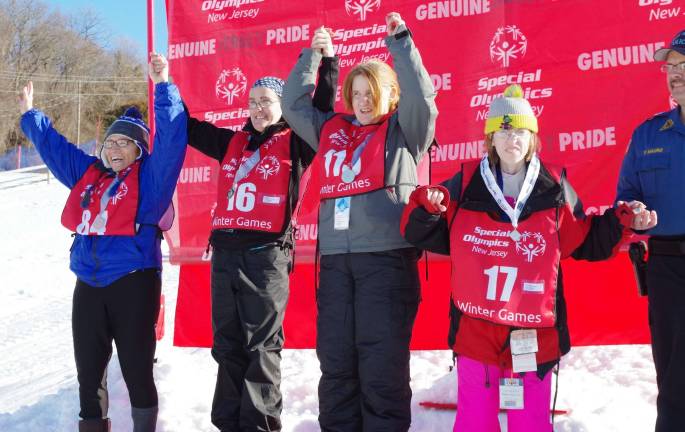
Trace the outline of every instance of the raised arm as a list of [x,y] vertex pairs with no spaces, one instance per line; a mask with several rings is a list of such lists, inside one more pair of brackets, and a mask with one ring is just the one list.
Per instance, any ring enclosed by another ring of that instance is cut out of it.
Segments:
[[[318,44],[329,35],[325,29],[318,28],[312,40],[312,46],[317,48],[304,48],[284,87],[282,105],[284,117],[294,132],[304,140],[314,150],[318,149],[319,137],[319,132],[324,122],[332,116],[333,112],[324,112],[313,105],[312,94],[316,84],[316,73],[323,55]],[[333,89],[333,99],[335,96],[335,89]]]
[[235,133],[234,130],[218,127],[212,123],[205,121],[201,121],[191,116],[185,106],[185,113],[187,120],[187,140],[189,145],[209,157],[222,162],[228,148],[228,144]]
[[152,54],[150,64],[150,76],[155,84],[155,100],[154,104],[156,129],[153,150],[146,164],[146,169],[142,174],[153,187],[157,199],[165,210],[172,197],[176,182],[185,157],[187,134],[187,119],[179,92],[176,86],[168,82],[168,63],[162,55]]
[[71,143],[54,129],[50,120],[43,112],[33,108],[33,85],[30,80],[19,95],[19,107],[22,115],[20,122],[22,131],[35,146],[46,165],[59,181],[70,189],[76,184],[86,170],[97,158],[87,154]]
[[[318,71],[318,82],[313,97],[313,106],[320,111],[325,112],[333,111],[336,99],[337,88],[339,76],[339,66],[338,59],[335,55],[333,49],[332,42],[329,42],[330,48],[324,52]],[[332,41],[329,36],[328,41]]]
[[435,127],[438,111],[435,102],[436,93],[429,75],[424,66],[419,52],[414,43],[412,36],[398,13],[391,13],[385,18],[388,26],[388,37],[384,40],[393,58],[393,67],[397,74],[401,92],[398,110],[398,120],[403,133],[407,140],[412,155],[417,159],[427,151],[435,137]]

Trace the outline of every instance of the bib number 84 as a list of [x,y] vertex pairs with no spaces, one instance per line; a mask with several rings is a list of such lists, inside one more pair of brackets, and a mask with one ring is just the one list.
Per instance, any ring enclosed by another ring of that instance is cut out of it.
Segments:
[[498,281],[498,277],[500,273],[506,274],[506,278],[504,282],[504,286],[499,300],[503,302],[509,301],[514,286],[516,281],[518,270],[516,267],[500,266],[494,266],[483,271],[484,274],[488,276],[488,284],[486,296],[486,300],[496,300]]

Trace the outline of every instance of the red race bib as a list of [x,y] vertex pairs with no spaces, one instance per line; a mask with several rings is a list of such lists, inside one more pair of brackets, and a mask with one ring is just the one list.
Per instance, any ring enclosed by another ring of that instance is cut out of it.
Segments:
[[135,235],[136,230],[135,225],[139,195],[139,177],[140,161],[136,161],[115,176],[110,172],[97,168],[95,163],[90,166],[71,191],[62,214],[61,223],[68,229],[81,235]]
[[319,147],[316,158],[316,162],[320,185],[320,199],[327,199],[361,194],[384,188],[385,154],[385,143],[387,134],[389,114],[384,118],[381,123],[363,126],[357,126],[344,119],[344,115],[338,114],[326,122],[321,131]]
[[278,233],[282,231],[285,223],[292,166],[290,151],[291,132],[289,129],[275,134],[255,152],[246,151],[249,143],[248,134],[244,132],[237,132],[232,138],[222,162],[218,188],[217,205],[212,220],[212,229],[237,229]]
[[556,226],[556,208],[533,213],[527,220],[520,221],[517,229],[520,234],[519,241],[514,241],[509,234],[513,228],[509,223],[493,221],[486,213],[462,209],[458,210],[450,231],[450,241],[452,266],[451,285],[454,304],[464,313],[472,317],[515,327],[552,327],[555,323],[555,303],[558,271],[561,254]]

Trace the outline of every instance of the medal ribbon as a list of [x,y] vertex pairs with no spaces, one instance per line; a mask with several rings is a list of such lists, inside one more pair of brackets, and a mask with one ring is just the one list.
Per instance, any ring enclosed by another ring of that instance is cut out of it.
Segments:
[[260,153],[259,148],[248,156],[246,156],[250,153],[244,151],[243,154],[242,161],[237,171],[233,182],[232,189],[235,189],[237,184],[242,180],[247,177],[252,170],[256,166],[260,159]]
[[[133,167],[129,165],[124,171],[117,175],[115,175],[110,184],[103,193],[100,199],[100,204],[99,211],[92,224],[93,227],[102,224],[102,227],[99,227],[98,230],[102,229],[107,222],[107,219],[104,215],[106,214],[109,201],[117,192],[119,187],[124,181],[133,169]],[[95,190],[97,187],[93,187]]]
[[[349,169],[354,170],[354,166],[358,163],[363,151],[377,130],[383,122],[388,120],[392,113],[389,113],[381,117],[381,118],[376,124],[363,126],[355,118],[352,123],[356,127],[353,133],[352,142],[349,148],[354,149],[352,152],[347,152],[343,165],[348,167]],[[357,175],[358,171],[353,174]]]
[[229,191],[229,198],[235,191],[239,182],[246,178],[258,163],[261,160],[260,151],[263,146],[265,152],[272,143],[273,137],[272,137],[254,152],[250,152],[243,148],[243,155],[238,169],[232,185]]
[[[347,167],[351,170],[354,170],[354,166],[358,163],[362,153],[370,140],[376,131],[363,131],[362,127],[355,130],[355,134],[359,133],[351,139],[354,139],[346,152],[345,159],[342,165]],[[353,174],[358,174],[358,171]]]
[[529,164],[523,184],[514,208],[507,202],[490,169],[487,153],[482,159],[480,163],[480,173],[488,190],[498,205],[505,213],[509,218],[514,229],[518,227],[518,220],[525,205],[532,192],[540,170],[540,162],[536,154],[534,154]]

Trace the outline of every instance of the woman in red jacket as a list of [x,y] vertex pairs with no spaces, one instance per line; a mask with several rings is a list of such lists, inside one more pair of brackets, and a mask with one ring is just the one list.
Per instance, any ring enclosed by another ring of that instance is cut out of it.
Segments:
[[560,263],[565,256],[594,261],[610,258],[627,228],[645,229],[656,224],[656,215],[639,203],[624,203],[600,216],[585,216],[582,206],[562,169],[541,162],[537,155],[539,144],[537,119],[518,84],[505,89],[504,97],[493,99],[485,126],[487,154],[479,161],[465,163],[461,171],[441,185],[417,188],[403,214],[402,228],[405,238],[416,246],[438,253],[449,254],[452,262],[450,327],[449,342],[457,358],[458,374],[458,407],[454,431],[499,431],[498,409],[508,409],[508,431],[552,431],[549,413],[551,393],[551,370],[570,349]]

